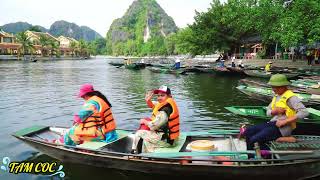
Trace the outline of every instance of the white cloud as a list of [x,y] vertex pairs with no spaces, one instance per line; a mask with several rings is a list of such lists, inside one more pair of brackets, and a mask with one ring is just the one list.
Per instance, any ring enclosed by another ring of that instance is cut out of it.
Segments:
[[[119,18],[123,15],[133,1],[134,0],[55,0],[1,0],[0,5],[0,25],[13,22],[21,21],[30,23],[34,25],[40,25],[49,28],[52,23],[58,20],[65,20],[69,22],[73,22],[81,26],[82,25],[88,26],[95,30],[103,36],[105,36],[109,27],[114,19]],[[158,0],[158,2],[170,17],[171,16],[179,27],[185,27],[189,22],[189,24],[193,22],[194,12],[195,10],[200,11],[205,11],[209,8],[211,0]]]

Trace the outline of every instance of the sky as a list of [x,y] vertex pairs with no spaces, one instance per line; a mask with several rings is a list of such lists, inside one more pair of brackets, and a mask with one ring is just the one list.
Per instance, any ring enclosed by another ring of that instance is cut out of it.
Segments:
[[[9,23],[21,21],[23,22],[27,22],[33,25],[39,25],[49,29],[52,23],[59,20],[63,20],[74,23],[80,26],[87,26],[96,31],[104,37],[105,37],[108,30],[111,24],[114,19],[122,17],[134,0],[0,0],[0,26]],[[205,12],[210,6],[211,0],[157,0],[161,7],[165,10],[167,14],[173,18],[177,26],[181,28],[185,27],[189,24],[193,23],[196,9],[199,12]]]

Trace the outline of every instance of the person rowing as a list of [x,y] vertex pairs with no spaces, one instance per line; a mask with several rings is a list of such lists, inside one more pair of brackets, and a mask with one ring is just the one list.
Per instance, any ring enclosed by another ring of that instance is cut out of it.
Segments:
[[248,127],[240,134],[245,136],[247,144],[247,150],[254,150],[254,143],[258,143],[261,149],[266,150],[270,150],[266,144],[270,141],[278,140],[279,141],[295,141],[295,139],[291,136],[292,132],[296,127],[296,120],[306,118],[309,114],[306,108],[299,98],[292,91],[288,89],[288,85],[290,85],[290,83],[285,75],[281,74],[272,75],[268,83],[272,88],[272,89],[275,94],[272,100],[267,109],[267,115],[273,118],[270,121],[260,124]]

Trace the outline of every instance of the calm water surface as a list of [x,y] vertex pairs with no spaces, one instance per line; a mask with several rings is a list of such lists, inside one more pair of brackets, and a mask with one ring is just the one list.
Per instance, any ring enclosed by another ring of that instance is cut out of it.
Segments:
[[[238,129],[240,122],[252,122],[247,119],[232,115],[225,110],[224,106],[239,105],[263,105],[265,104],[251,99],[238,91],[236,87],[240,78],[236,77],[224,77],[206,74],[176,75],[151,73],[148,69],[136,71],[113,67],[108,64],[110,60],[101,58],[90,60],[83,60],[47,61],[34,63],[20,62],[0,62],[0,113],[1,117],[0,130],[0,158],[7,156],[16,161],[31,160],[41,161],[54,160],[49,157],[40,153],[11,136],[13,132],[31,125],[40,125],[72,126],[73,114],[77,113],[83,103],[82,99],[77,99],[76,95],[81,84],[86,83],[92,83],[96,89],[104,93],[113,105],[113,112],[119,128],[128,129],[137,129],[141,117],[150,116],[151,112],[147,107],[144,100],[145,91],[156,88],[164,84],[170,87],[179,107],[181,114],[181,126],[183,131],[197,131],[215,128],[232,129]],[[151,175],[121,171],[102,169],[71,164],[64,164],[64,170],[66,174],[66,179],[101,179],[102,176],[115,179],[131,179],[135,177],[142,179],[156,178]],[[47,179],[47,177],[32,175],[6,175],[0,171],[0,179]]]

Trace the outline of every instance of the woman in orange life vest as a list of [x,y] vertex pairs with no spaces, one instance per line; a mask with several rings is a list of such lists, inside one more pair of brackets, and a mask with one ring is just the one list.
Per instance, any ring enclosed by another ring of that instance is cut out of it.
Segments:
[[[160,88],[151,92],[147,93],[145,99],[149,107],[153,109],[152,116],[151,118],[145,118],[140,120],[140,130],[137,131],[133,140],[132,153],[149,152],[153,152],[157,149],[167,147],[174,146],[176,141],[178,138],[180,133],[179,120],[179,111],[176,103],[173,99],[171,94],[171,90],[166,86],[161,86]],[[154,104],[151,100],[154,94],[158,94],[158,102]],[[142,144],[142,150],[141,146]]]
[[103,94],[98,91],[95,91],[91,84],[83,84],[80,89],[78,97],[84,98],[85,102],[78,114],[74,116],[74,126],[68,131],[64,137],[64,143],[67,145],[75,145],[83,143],[85,141],[102,141],[109,142],[113,141],[117,139],[116,126],[111,110],[111,104]]

